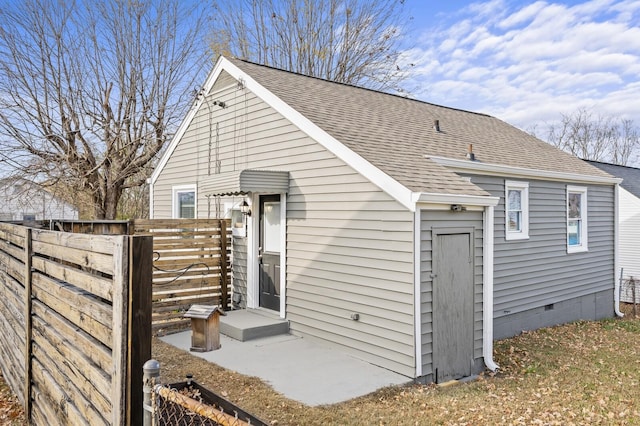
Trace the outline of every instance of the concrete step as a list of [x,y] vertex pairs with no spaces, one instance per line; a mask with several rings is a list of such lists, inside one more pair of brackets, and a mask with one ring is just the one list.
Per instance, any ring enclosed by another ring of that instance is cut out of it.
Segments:
[[261,309],[243,309],[241,310],[227,311],[225,316],[220,316],[220,333],[237,340],[244,341],[283,334],[288,334],[289,330],[289,322],[280,318],[276,313],[272,313]]

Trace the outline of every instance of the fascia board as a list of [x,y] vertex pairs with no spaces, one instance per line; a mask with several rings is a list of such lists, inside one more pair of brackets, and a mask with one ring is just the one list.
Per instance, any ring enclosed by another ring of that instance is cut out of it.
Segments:
[[497,205],[501,197],[485,196],[462,195],[454,194],[426,193],[414,193],[414,200],[418,203],[443,204],[459,204],[471,206],[480,206],[484,207]]
[[[199,96],[192,105],[189,111],[181,123],[178,129],[174,135],[167,149],[164,153],[148,182],[152,185],[154,184],[170,158],[204,101],[204,97]],[[205,95],[209,92],[223,69],[222,63],[224,58],[220,58],[205,81],[205,84],[203,88]]]
[[575,173],[571,173],[533,169],[486,163],[472,162],[468,160],[461,160],[435,156],[424,156],[427,158],[456,172],[465,172],[475,174],[508,177],[513,177],[554,181],[586,183],[597,184],[619,184],[623,179],[612,177],[605,177],[584,175]]
[[255,80],[248,74],[244,72],[224,58],[220,58],[220,65],[225,71],[238,80],[242,80],[246,88],[251,91],[262,100],[305,133],[384,191],[404,206],[411,211],[415,211],[415,204],[412,198],[412,191],[394,179],[334,138],[310,120],[282,100]]

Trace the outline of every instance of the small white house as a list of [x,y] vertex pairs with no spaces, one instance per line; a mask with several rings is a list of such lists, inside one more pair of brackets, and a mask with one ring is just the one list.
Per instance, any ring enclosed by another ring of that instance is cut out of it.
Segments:
[[[612,175],[624,179],[618,188],[617,194],[619,205],[618,212],[619,230],[617,247],[619,259],[619,266],[622,270],[622,278],[626,280],[633,279],[640,282],[640,169],[631,167],[599,162],[590,161],[591,164]],[[633,302],[631,289],[626,284],[621,291],[621,300],[627,302]],[[640,302],[640,294],[636,294],[636,302]]]
[[36,183],[20,178],[7,178],[0,180],[0,221],[30,221],[51,219],[78,220],[78,212],[77,208],[57,197]]

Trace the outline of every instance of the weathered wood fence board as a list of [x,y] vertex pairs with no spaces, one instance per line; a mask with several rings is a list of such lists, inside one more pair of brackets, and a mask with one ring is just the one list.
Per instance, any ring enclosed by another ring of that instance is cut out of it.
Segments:
[[26,361],[25,350],[26,345],[25,292],[23,281],[25,266],[24,261],[25,255],[24,251],[25,243],[26,229],[11,225],[0,223],[0,326],[2,330],[0,334],[0,365],[5,379],[24,406],[25,402],[25,365]]
[[[153,263],[152,326],[153,332],[161,334],[185,329],[189,327],[190,322],[182,317],[192,304],[213,304],[221,306],[226,309],[230,308],[229,288],[231,280],[231,267],[230,256],[231,232],[226,219],[153,219],[147,220],[137,219],[132,221],[56,221],[53,227],[70,232],[85,233],[90,241],[82,241],[83,246],[91,242],[90,236],[100,236],[95,234],[149,236],[153,237]],[[88,291],[97,291],[95,284],[92,288],[82,287]],[[94,264],[100,264],[100,258],[94,258]],[[71,253],[73,259],[77,258],[78,253]],[[60,240],[50,242],[58,244]]]
[[231,235],[225,219],[153,219],[151,220],[135,220],[129,230],[135,235],[149,235],[153,237],[154,262],[153,283],[153,307],[152,328],[155,333],[163,333],[189,328],[190,321],[182,317],[192,304],[214,304],[228,309],[230,305],[228,288],[230,284],[230,262],[228,246],[230,245]]
[[142,365],[151,355],[151,320],[152,238],[126,235],[112,236],[74,234],[45,230],[27,229],[17,225],[0,224],[0,326],[4,331],[0,336],[0,362],[3,374],[14,392],[21,398],[32,424],[65,424],[117,425],[142,422]]

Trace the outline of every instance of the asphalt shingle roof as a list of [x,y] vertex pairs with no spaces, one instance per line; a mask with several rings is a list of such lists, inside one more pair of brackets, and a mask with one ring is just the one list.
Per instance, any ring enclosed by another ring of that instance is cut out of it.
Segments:
[[592,165],[616,177],[624,179],[620,185],[629,192],[640,198],[640,169],[632,167],[600,162],[594,161],[587,161]]
[[[470,143],[478,162],[555,172],[565,172],[606,178],[608,174],[492,116],[447,107],[280,70],[236,59],[229,59],[233,64],[248,74],[260,84],[350,149],[414,192],[444,193],[474,195],[488,195],[484,191],[446,168],[429,159],[429,155],[465,160]],[[439,121],[440,133],[433,129],[435,120]]]

